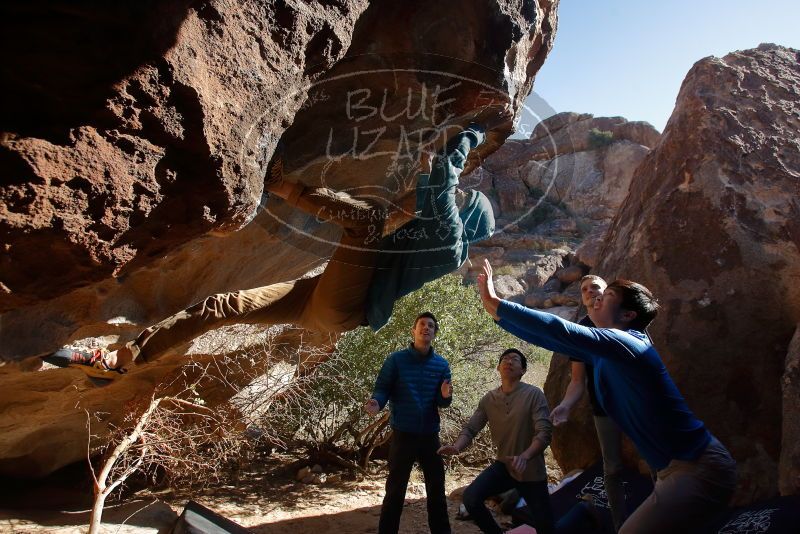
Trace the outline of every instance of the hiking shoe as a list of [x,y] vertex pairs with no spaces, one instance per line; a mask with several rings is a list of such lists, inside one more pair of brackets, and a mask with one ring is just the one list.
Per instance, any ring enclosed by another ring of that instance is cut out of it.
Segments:
[[128,371],[122,367],[112,368],[106,362],[106,357],[108,351],[97,349],[89,351],[82,351],[67,349],[62,349],[42,358],[43,361],[59,367],[73,367],[81,370],[90,377],[110,380],[114,380],[120,377]]

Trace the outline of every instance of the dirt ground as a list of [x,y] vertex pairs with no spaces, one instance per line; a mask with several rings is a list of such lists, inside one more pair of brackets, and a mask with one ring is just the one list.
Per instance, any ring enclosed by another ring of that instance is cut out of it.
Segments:
[[[273,454],[258,470],[243,475],[238,483],[198,490],[181,489],[156,492],[145,490],[126,496],[123,502],[109,502],[103,517],[103,532],[125,534],[152,533],[167,533],[187,502],[192,499],[258,534],[331,534],[368,533],[376,531],[384,492],[385,470],[366,477],[343,471],[326,472],[327,481],[316,484],[302,484],[284,470],[293,457]],[[50,487],[20,490],[30,494],[19,496],[19,502],[28,503],[25,508],[0,509],[0,532],[19,534],[73,534],[86,533],[91,503],[90,489],[79,496]],[[414,534],[428,532],[424,482],[421,473],[414,469],[409,484],[399,533]],[[456,519],[463,490],[481,470],[462,466],[447,471],[446,488],[451,525],[454,533],[470,534],[480,532],[473,523]],[[498,522],[508,524],[512,518],[498,514]],[[553,475],[558,469],[548,457],[549,469]]]
[[[285,467],[299,458],[285,454],[273,454],[248,467],[236,483],[201,490],[181,488],[158,492],[147,489],[129,493],[120,501],[108,500],[103,516],[102,532],[119,534],[168,533],[187,502],[192,499],[258,534],[351,534],[376,532],[386,477],[385,464],[373,467],[374,474],[364,476],[345,471],[329,470],[326,481],[318,484],[302,484]],[[82,534],[87,532],[92,499],[89,475],[83,466],[73,466],[56,481],[40,486],[23,481],[0,480],[0,533],[27,534]],[[452,531],[456,534],[479,533],[473,522],[456,519],[463,491],[483,467],[460,467],[447,470],[446,489]],[[424,482],[421,473],[415,469],[409,482],[400,530],[400,534],[416,534],[428,532]],[[539,364],[530,366],[525,381],[541,386],[547,374],[547,365]],[[561,473],[548,448],[545,455],[551,482],[560,478]],[[510,516],[496,515],[501,525],[510,523]]]
[[[333,484],[308,485],[291,482],[270,484],[267,490],[250,503],[232,503],[225,496],[221,499],[211,496],[199,502],[260,534],[283,534],[290,532],[299,534],[342,533],[370,533],[376,531],[384,490],[384,477],[375,476],[359,481],[344,481]],[[401,521],[400,533],[414,534],[428,531],[424,484],[421,475],[415,471],[406,493],[406,502]],[[468,534],[480,532],[473,523],[455,520],[464,487],[474,478],[474,474],[460,471],[456,477],[451,472],[447,480],[448,507],[454,532]]]

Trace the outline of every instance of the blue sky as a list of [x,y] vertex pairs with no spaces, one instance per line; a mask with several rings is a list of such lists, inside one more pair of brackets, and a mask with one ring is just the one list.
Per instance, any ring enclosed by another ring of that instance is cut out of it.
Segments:
[[[647,120],[661,132],[672,112],[677,94],[685,75],[695,62],[710,55],[723,56],[732,51],[753,48],[764,41],[800,49],[800,0],[692,0],[672,0],[665,2],[642,0],[560,0],[559,24],[554,47],[536,77],[534,92],[526,102],[535,113],[546,117],[549,108],[557,112],[572,111],[602,116],[622,116],[629,120]],[[528,137],[533,119],[525,112],[516,137]]]

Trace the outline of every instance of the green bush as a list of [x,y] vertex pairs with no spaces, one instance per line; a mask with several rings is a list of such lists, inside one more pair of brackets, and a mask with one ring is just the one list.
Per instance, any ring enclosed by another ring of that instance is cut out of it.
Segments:
[[596,128],[589,130],[588,137],[589,146],[594,149],[598,149],[610,145],[613,141],[613,133],[610,131],[602,131]]
[[[427,284],[419,290],[397,301],[390,322],[377,333],[365,326],[344,334],[337,344],[336,353],[309,376],[300,397],[289,396],[270,411],[271,432],[281,434],[285,440],[304,441],[309,448],[321,444],[336,450],[339,455],[362,460],[381,439],[370,433],[370,425],[376,420],[365,414],[362,407],[371,395],[375,380],[383,362],[390,353],[406,347],[411,341],[411,331],[414,319],[420,312],[430,311],[436,315],[441,327],[434,342],[435,350],[447,358],[451,367],[455,398],[451,407],[442,410],[442,443],[449,442],[455,439],[485,392],[500,385],[495,369],[498,355],[506,348],[515,346],[527,354],[530,364],[547,359],[550,353],[523,342],[496,326],[489,315],[483,311],[475,286],[465,286],[458,275],[449,275]],[[482,461],[491,456],[487,431],[471,449],[471,454],[461,459]],[[384,426],[382,436],[389,430]]]

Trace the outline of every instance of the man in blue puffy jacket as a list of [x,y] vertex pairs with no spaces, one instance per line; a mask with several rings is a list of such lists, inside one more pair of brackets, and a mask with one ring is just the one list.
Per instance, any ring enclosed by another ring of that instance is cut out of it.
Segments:
[[416,317],[412,330],[413,342],[403,350],[392,353],[384,362],[376,381],[372,397],[364,407],[371,416],[376,414],[389,402],[391,415],[390,422],[393,433],[389,456],[389,470],[378,530],[379,534],[393,534],[398,532],[409,476],[414,463],[418,462],[424,474],[427,498],[428,521],[431,534],[445,534],[450,532],[445,493],[445,477],[442,457],[437,452],[440,447],[439,435],[440,425],[439,409],[451,405],[452,391],[450,369],[447,361],[430,346],[438,331],[438,323],[433,313],[425,312]]

